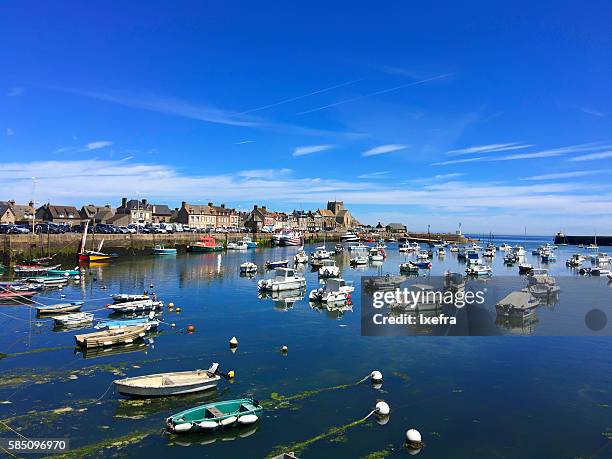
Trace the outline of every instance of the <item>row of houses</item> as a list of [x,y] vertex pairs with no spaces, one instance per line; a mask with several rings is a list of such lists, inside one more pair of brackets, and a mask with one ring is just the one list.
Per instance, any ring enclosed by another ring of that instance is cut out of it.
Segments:
[[33,201],[23,206],[13,201],[0,201],[0,223],[30,224],[43,221],[70,225],[81,224],[88,221],[92,224],[112,224],[118,226],[126,226],[136,224],[180,223],[193,228],[214,228],[245,227],[255,232],[268,230],[273,231],[288,229],[307,231],[346,229],[357,227],[359,223],[344,206],[343,201],[329,201],[327,207],[311,211],[295,210],[291,212],[283,212],[271,211],[265,206],[254,205],[251,211],[239,211],[224,204],[215,205],[211,202],[204,204],[191,204],[183,201],[180,208],[170,209],[169,205],[149,203],[147,199],[138,200],[122,198],[121,205],[115,208],[110,205],[101,206],[92,204],[84,205],[80,210],[73,206],[58,205],[47,203],[35,209]]

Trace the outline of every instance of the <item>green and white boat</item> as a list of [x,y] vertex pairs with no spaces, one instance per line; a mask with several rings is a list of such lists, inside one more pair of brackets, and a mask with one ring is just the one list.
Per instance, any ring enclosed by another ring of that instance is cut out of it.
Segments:
[[47,271],[47,276],[66,276],[70,277],[79,276],[82,272],[77,268],[73,269],[65,269],[67,270],[59,269],[54,269]]
[[166,425],[168,430],[174,433],[181,433],[203,431],[209,431],[242,425],[247,425],[256,423],[259,419],[258,415],[263,409],[259,402],[253,399],[247,398],[241,399],[217,402],[203,405],[189,409],[171,416],[166,419]]

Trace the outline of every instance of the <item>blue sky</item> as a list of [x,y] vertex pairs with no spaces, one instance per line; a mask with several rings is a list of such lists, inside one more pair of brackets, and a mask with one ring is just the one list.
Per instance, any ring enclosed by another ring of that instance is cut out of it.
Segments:
[[60,204],[117,203],[124,194],[178,206],[181,200],[224,203],[244,209],[256,202],[283,210],[323,207],[328,199],[343,199],[362,222],[402,221],[413,229],[454,230],[461,221],[465,231],[484,232],[553,233],[559,231],[607,234],[612,231],[611,136],[612,4],[601,2],[516,2],[494,5],[489,2],[386,2],[315,2],[257,5],[247,2],[30,2],[6,2],[0,8],[0,63],[0,199],[49,201]]

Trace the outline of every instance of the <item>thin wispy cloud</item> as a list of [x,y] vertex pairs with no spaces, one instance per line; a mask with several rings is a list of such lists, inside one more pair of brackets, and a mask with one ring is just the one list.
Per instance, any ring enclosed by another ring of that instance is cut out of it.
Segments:
[[460,149],[450,150],[447,153],[447,155],[454,156],[478,153],[484,153],[499,152],[516,150],[528,148],[532,147],[534,145],[526,144],[521,144],[517,142],[512,143],[494,144],[468,147]]
[[409,145],[393,144],[388,144],[372,148],[362,153],[362,156],[365,157],[374,156],[389,153],[406,149]]
[[288,168],[283,168],[281,169],[261,169],[245,170],[237,172],[236,175],[240,177],[251,178],[276,178],[289,175],[294,171]]
[[437,76],[401,85],[376,91],[371,93],[343,100],[308,110],[296,113],[296,115],[302,115],[319,111],[357,101],[367,98],[392,92],[409,87],[426,83],[431,81],[443,79],[448,77],[453,74],[443,74]]
[[602,159],[611,158],[612,156],[612,151],[602,151],[604,152],[595,153],[584,155],[573,157],[568,159],[568,161],[574,161],[572,162],[583,161],[588,161]]
[[25,92],[24,88],[20,87],[13,87],[8,91],[6,95],[9,97],[15,97],[20,95],[24,93]]
[[411,179],[404,183],[420,183],[424,184],[437,182],[447,180],[453,179],[466,175],[463,173],[454,172],[454,173],[439,174],[433,175],[435,176],[430,177]]
[[610,173],[612,170],[608,169],[601,170],[577,171],[564,172],[545,174],[533,176],[522,178],[519,180],[529,181],[552,180],[556,180],[568,178],[575,178],[580,177],[597,175]]
[[609,145],[599,145],[592,143],[585,144],[581,144],[533,152],[499,156],[483,156],[438,162],[430,164],[434,166],[437,166],[476,162],[488,162],[507,161],[544,158],[561,156],[573,153],[599,150],[611,148]]
[[586,107],[581,107],[581,111],[587,114],[598,117],[604,117],[605,115],[604,113],[598,110],[592,108]]
[[253,143],[256,141],[252,140],[245,140],[243,141],[235,142],[234,145],[243,145]]
[[363,174],[360,175],[356,178],[363,179],[371,179],[382,178],[390,173],[390,171],[377,171],[379,172],[375,172]]
[[313,145],[307,146],[296,147],[292,155],[296,157],[307,155],[332,149],[334,145]]
[[111,94],[67,88],[53,88],[60,91],[104,101],[132,108],[146,110],[159,113],[223,125],[253,128],[260,128],[299,135],[320,136],[336,136],[350,138],[361,138],[364,134],[351,132],[337,132],[320,129],[316,129],[279,122],[266,120],[250,115],[241,115],[233,111],[217,108],[202,104],[197,105],[173,98],[147,94],[140,95]]
[[96,142],[91,142],[85,145],[84,150],[87,151],[91,151],[100,149],[112,146],[114,142],[108,141],[94,141]]
[[353,84],[363,80],[363,78],[348,81],[332,86],[317,90],[298,96],[293,97],[269,104],[248,110],[238,113],[238,115],[244,115],[255,112],[271,108],[292,102],[309,97],[315,95],[323,93],[339,88]]
[[12,128],[8,127],[7,127],[5,131],[6,132],[6,136],[13,136],[14,134],[14,130]]

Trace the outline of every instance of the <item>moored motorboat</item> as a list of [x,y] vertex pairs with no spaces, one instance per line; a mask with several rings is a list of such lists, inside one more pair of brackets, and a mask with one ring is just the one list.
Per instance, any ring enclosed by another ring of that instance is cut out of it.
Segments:
[[223,245],[217,243],[215,239],[211,236],[205,236],[198,241],[187,245],[186,249],[188,252],[199,253],[204,253],[222,251],[223,249]]
[[246,244],[247,248],[257,248],[258,244],[258,242],[254,241],[248,236],[244,236],[243,238],[243,242]]
[[112,304],[106,305],[107,308],[119,313],[128,313],[148,311],[160,309],[163,307],[164,303],[161,301],[151,300],[146,300],[126,302]]
[[344,279],[338,278],[332,279],[331,278],[325,280],[324,286],[320,288],[312,290],[309,294],[309,300],[313,302],[321,302],[325,303],[330,302],[343,302],[348,300],[354,290],[353,286],[347,283]]
[[414,263],[410,261],[407,262],[399,264],[399,268],[400,272],[407,273],[418,273],[419,271],[419,267]]
[[308,257],[303,248],[294,256],[294,261],[296,264],[300,264],[307,263],[308,261]]
[[92,323],[94,319],[94,315],[92,313],[84,312],[80,312],[52,317],[56,326],[59,327],[68,327],[66,328]]
[[341,244],[336,244],[335,247],[335,252],[336,254],[343,253],[344,251],[344,246]]
[[306,286],[306,280],[303,276],[298,276],[294,270],[289,268],[282,267],[280,268],[276,268],[274,278],[263,279],[258,282],[258,289],[264,291],[272,291],[291,290],[303,288]]
[[234,242],[231,242],[227,244],[227,250],[247,250],[248,246],[246,242],[244,241],[238,241]]
[[99,322],[94,328],[106,330],[121,328],[124,328],[128,326],[138,326],[143,325],[148,327],[151,329],[155,329],[160,325],[160,321],[155,319],[155,311],[150,311],[148,316],[144,317],[133,318],[121,320],[107,320]]
[[175,248],[167,248],[162,244],[157,244],[152,250],[152,254],[155,255],[176,255],[177,253],[177,249]]
[[496,306],[497,313],[506,316],[524,318],[534,314],[539,303],[529,292],[515,291],[509,294],[497,303]]
[[384,260],[386,256],[384,249],[381,249],[377,247],[369,249],[369,259],[372,261],[384,261]]
[[220,365],[214,362],[208,370],[199,370],[163,373],[132,377],[113,381],[116,388],[119,393],[124,395],[142,397],[162,397],[180,395],[203,391],[215,388],[222,377],[217,373]]
[[338,277],[340,274],[340,268],[336,264],[335,260],[325,259],[327,260],[323,260],[323,265],[319,268],[318,273],[319,277]]
[[350,259],[350,264],[355,266],[360,265],[365,265],[368,263],[368,259],[366,256],[360,255],[358,255]]
[[519,273],[520,274],[526,274],[532,271],[533,270],[533,266],[531,264],[527,263],[520,263],[518,267]]
[[466,271],[466,274],[473,276],[488,276],[492,275],[492,269],[491,267],[487,265],[478,264],[476,265],[472,265],[467,267]]
[[111,295],[111,297],[115,303],[122,303],[136,301],[141,301],[149,299],[149,294],[145,293],[141,294],[115,294]]
[[241,273],[250,274],[256,273],[258,270],[258,268],[256,264],[251,262],[245,262],[240,265],[240,271]]
[[166,419],[166,426],[169,431],[176,433],[181,433],[199,431],[208,431],[240,425],[248,425],[257,422],[259,419],[258,415],[263,409],[259,402],[253,399],[248,398],[242,399],[217,402],[203,405],[189,409],[171,416]]

